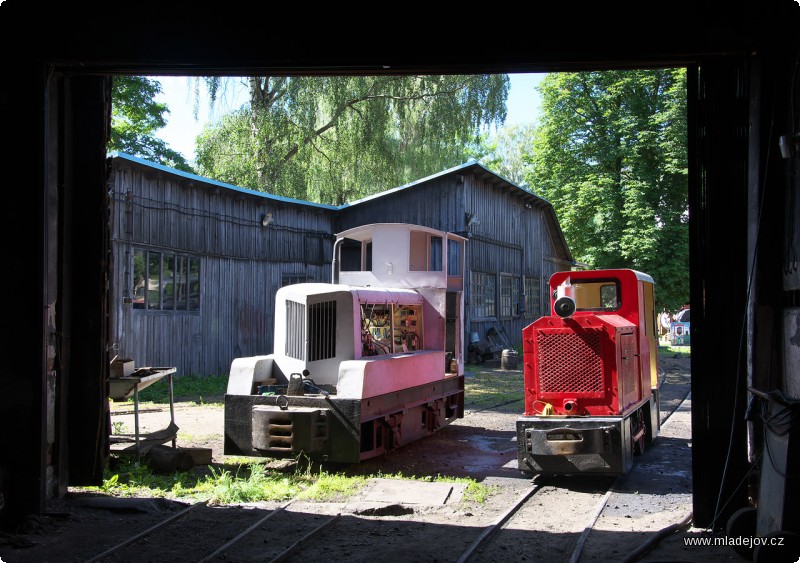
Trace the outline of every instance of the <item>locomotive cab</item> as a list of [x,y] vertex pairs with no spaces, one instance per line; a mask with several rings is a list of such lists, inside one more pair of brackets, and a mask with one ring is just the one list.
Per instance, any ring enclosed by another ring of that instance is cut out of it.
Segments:
[[302,455],[334,462],[352,463],[374,457],[432,433],[464,414],[463,344],[461,330],[464,239],[457,235],[410,224],[373,224],[340,233],[334,245],[333,283],[302,283],[279,288],[275,300],[273,352],[268,355],[233,359],[225,401],[225,454],[272,457],[294,457]]
[[632,465],[634,453],[641,453],[659,432],[657,361],[657,335],[653,293],[655,284],[650,276],[633,270],[560,271],[550,278],[551,314],[540,318],[523,330],[525,415],[517,419],[518,465],[520,470],[533,474],[626,473]]

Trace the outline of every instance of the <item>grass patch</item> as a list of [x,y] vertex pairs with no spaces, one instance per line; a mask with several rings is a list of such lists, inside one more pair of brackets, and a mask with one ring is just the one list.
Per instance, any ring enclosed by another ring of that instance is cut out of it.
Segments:
[[270,460],[253,461],[253,458],[241,458],[242,464],[227,464],[223,466],[209,466],[204,475],[195,471],[177,472],[167,475],[155,473],[146,465],[126,457],[118,458],[112,457],[114,464],[105,470],[102,486],[94,487],[81,487],[82,491],[100,492],[114,496],[127,497],[191,498],[198,501],[207,501],[212,504],[230,504],[273,500],[280,501],[295,499],[322,501],[342,500],[354,495],[373,477],[411,480],[462,483],[466,484],[462,504],[485,502],[492,491],[491,487],[477,483],[474,479],[437,476],[417,478],[404,476],[400,473],[388,475],[380,473],[373,475],[337,473],[328,471],[314,464],[303,462],[294,463],[292,467],[278,469],[267,466]]
[[663,345],[659,345],[658,350],[658,354],[659,358],[664,357],[678,357],[691,358],[691,346],[681,346]]
[[[215,404],[221,402],[227,388],[228,376],[210,375],[206,376],[190,375],[173,376],[173,394],[176,400],[189,400],[201,404]],[[165,378],[160,381],[142,390],[139,394],[140,402],[169,403],[169,389],[168,382]],[[132,402],[132,397],[127,401]]]
[[210,503],[224,504],[273,500],[305,499],[322,501],[348,497],[358,491],[368,479],[362,476],[355,477],[321,471],[297,471],[285,473],[273,470],[260,463],[253,463],[235,471],[211,468],[211,475],[198,485],[198,490],[206,494]]
[[524,391],[523,376],[521,371],[507,371],[470,365],[466,367],[465,380],[465,410],[481,410],[491,408],[499,412],[518,412],[520,408],[520,403],[524,398]]

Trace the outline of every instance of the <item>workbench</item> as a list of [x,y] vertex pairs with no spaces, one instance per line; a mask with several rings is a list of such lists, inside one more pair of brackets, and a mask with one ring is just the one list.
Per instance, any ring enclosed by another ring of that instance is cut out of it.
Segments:
[[[174,413],[173,376],[177,368],[173,367],[142,367],[123,377],[109,377],[109,397],[116,401],[126,400],[133,397],[134,401],[134,434],[112,434],[110,439],[112,450],[117,453],[131,453],[140,456],[155,445],[159,445],[171,441],[175,448],[178,428],[175,422]],[[170,424],[164,429],[144,435],[140,435],[140,425],[139,392],[166,377],[168,380],[169,390]]]

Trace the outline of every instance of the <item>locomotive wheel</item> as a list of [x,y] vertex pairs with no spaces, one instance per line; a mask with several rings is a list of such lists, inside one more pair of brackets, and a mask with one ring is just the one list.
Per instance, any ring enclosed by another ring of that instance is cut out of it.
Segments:
[[[732,514],[727,523],[726,530],[726,534],[729,538],[738,537],[755,537],[757,525],[757,510],[752,507],[745,507],[738,510]],[[741,556],[749,560],[753,558],[754,554],[754,550],[752,546],[740,545],[733,545],[734,551]]]
[[[645,449],[646,428],[644,418],[644,413],[641,408],[631,419],[632,452],[636,455],[641,455],[644,453]],[[645,430],[645,432],[637,439],[633,438],[640,432],[641,428]]]

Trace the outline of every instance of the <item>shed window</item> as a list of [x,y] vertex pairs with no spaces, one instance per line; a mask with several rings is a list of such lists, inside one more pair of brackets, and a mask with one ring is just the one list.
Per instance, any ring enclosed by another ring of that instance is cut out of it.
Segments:
[[472,315],[473,319],[495,317],[496,313],[495,302],[496,278],[494,274],[473,271],[471,275],[471,299]]
[[526,276],[524,279],[524,298],[525,308],[523,313],[526,318],[537,318],[541,316],[540,307],[541,282],[539,277]]
[[293,284],[305,283],[309,281],[309,277],[305,274],[283,274],[282,279],[282,286],[295,285]]
[[136,248],[133,255],[132,276],[132,308],[152,311],[197,312],[200,307],[200,258],[167,252],[152,251]]
[[510,319],[519,316],[522,302],[521,298],[520,283],[520,279],[518,276],[504,275],[500,275],[500,318],[505,319]]

